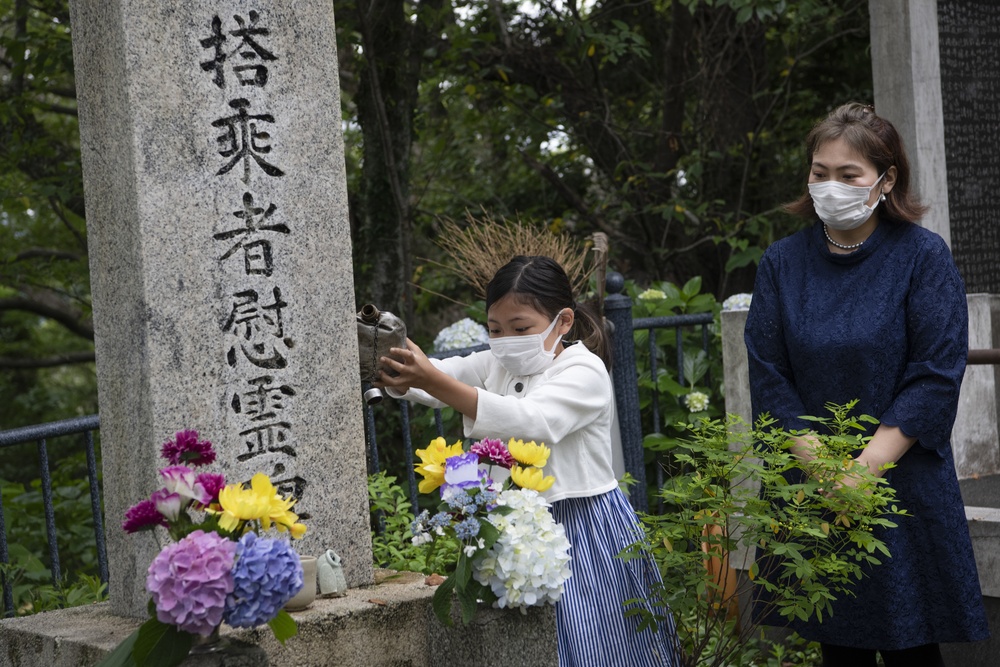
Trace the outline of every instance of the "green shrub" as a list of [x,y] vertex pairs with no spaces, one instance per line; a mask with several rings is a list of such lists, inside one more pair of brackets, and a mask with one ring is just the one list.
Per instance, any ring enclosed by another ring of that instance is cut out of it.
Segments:
[[[853,402],[843,406],[829,405],[831,418],[815,418],[820,445],[813,460],[805,464],[791,452],[791,436],[765,417],[751,429],[734,415],[724,421],[706,419],[695,425],[681,425],[687,436],[671,443],[671,455],[684,469],[669,480],[660,493],[667,510],[661,515],[644,517],[648,542],[634,545],[628,557],[647,550],[661,567],[664,583],[657,597],[673,610],[686,654],[685,666],[723,666],[752,651],[756,620],[737,613],[737,601],[745,606],[755,594],[768,601],[763,609],[783,619],[823,619],[832,613],[831,601],[847,594],[868,570],[890,554],[876,532],[894,527],[891,517],[905,513],[895,505],[895,490],[853,461],[854,452],[868,443],[864,428],[875,420],[868,416],[851,417]],[[637,611],[646,623],[656,620],[647,612]],[[737,577],[735,569],[745,570],[747,576]],[[853,485],[842,484],[850,475]]]
[[384,470],[367,478],[373,528],[372,537],[375,566],[395,570],[445,574],[454,570],[460,551],[458,540],[442,538],[425,545],[412,545],[412,533],[410,527],[414,519],[413,509],[403,488],[397,483],[396,478],[388,475]]

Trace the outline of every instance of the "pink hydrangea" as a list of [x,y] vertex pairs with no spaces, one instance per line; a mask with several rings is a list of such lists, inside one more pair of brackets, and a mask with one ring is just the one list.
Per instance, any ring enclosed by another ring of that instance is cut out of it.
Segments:
[[151,529],[157,526],[167,527],[167,523],[166,519],[158,510],[154,501],[149,498],[138,503],[127,510],[125,516],[125,520],[122,526],[123,530],[128,533],[134,533],[144,530]]
[[172,440],[163,443],[161,450],[161,456],[173,465],[188,464],[194,466],[208,465],[216,460],[216,454],[210,441],[198,441],[198,432],[193,430],[183,430],[177,432]]
[[470,448],[470,453],[478,454],[480,463],[494,464],[509,469],[517,462],[509,452],[507,447],[502,441],[488,438],[487,438],[473,444]]
[[197,530],[175,543],[166,546],[155,558],[148,569],[146,586],[153,599],[158,620],[190,633],[207,637],[222,621],[227,596],[234,590],[233,569],[237,544],[214,533]]

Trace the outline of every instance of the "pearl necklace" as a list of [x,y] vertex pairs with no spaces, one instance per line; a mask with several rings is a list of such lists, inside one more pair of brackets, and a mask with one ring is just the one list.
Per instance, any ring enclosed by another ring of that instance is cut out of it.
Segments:
[[858,248],[868,239],[865,239],[855,244],[846,245],[838,243],[832,239],[828,232],[827,226],[828,225],[824,224],[824,233],[829,243],[838,248],[844,250],[853,250]]

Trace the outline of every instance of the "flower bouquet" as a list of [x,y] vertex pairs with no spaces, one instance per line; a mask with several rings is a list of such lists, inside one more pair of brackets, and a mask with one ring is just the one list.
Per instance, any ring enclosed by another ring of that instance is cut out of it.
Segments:
[[[444,438],[435,438],[427,448],[416,452],[421,462],[414,467],[422,477],[417,489],[423,494],[440,490],[441,502],[435,515],[424,509],[411,524],[413,544],[430,544],[432,549],[440,543],[457,540],[460,546],[455,571],[438,587],[433,599],[433,610],[444,625],[451,625],[451,593],[455,593],[460,602],[462,622],[467,624],[473,618],[479,601],[488,602],[499,608],[517,608],[524,614],[528,606],[557,603],[570,573],[569,544],[562,526],[555,522],[548,510],[549,505],[539,493],[551,487],[555,480],[543,472],[550,450],[543,444],[512,439],[505,445],[499,440],[485,439],[475,442],[466,453],[460,441],[448,446]],[[509,477],[501,483],[492,478],[496,470],[509,470]]]
[[295,500],[281,496],[264,473],[256,473],[249,484],[226,484],[223,474],[196,471],[192,468],[211,464],[217,456],[210,441],[199,441],[197,431],[182,430],[162,446],[161,454],[170,464],[159,471],[162,487],[127,511],[123,527],[128,534],[164,527],[173,541],[163,548],[148,567],[146,587],[150,594],[149,619],[100,663],[100,667],[134,666],[171,666],[181,664],[194,644],[216,634],[223,621],[233,627],[254,627],[268,623],[281,643],[298,632],[295,622],[283,607],[304,585],[300,559],[287,540],[261,536],[273,527],[298,539],[307,529],[291,510]]

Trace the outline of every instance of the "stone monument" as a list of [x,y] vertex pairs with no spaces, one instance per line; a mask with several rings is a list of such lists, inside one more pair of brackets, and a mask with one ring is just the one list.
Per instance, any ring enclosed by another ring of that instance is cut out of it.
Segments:
[[112,606],[118,614],[145,615],[145,571],[159,547],[146,535],[127,535],[117,528],[127,508],[156,489],[160,445],[179,429],[195,429],[215,444],[220,456],[214,467],[232,483],[264,471],[283,492],[292,494],[309,531],[296,548],[306,555],[333,549],[341,555],[351,587],[373,581],[350,243],[333,6],[329,1],[228,0],[206,3],[193,0],[75,0],[71,6],[91,263]]
[[937,0],[938,40],[940,54],[940,92],[942,101],[950,209],[951,245],[955,258],[970,293],[1000,294],[1000,227],[997,223],[1000,199],[997,183],[1000,176],[1000,86],[1000,4],[989,0]]

